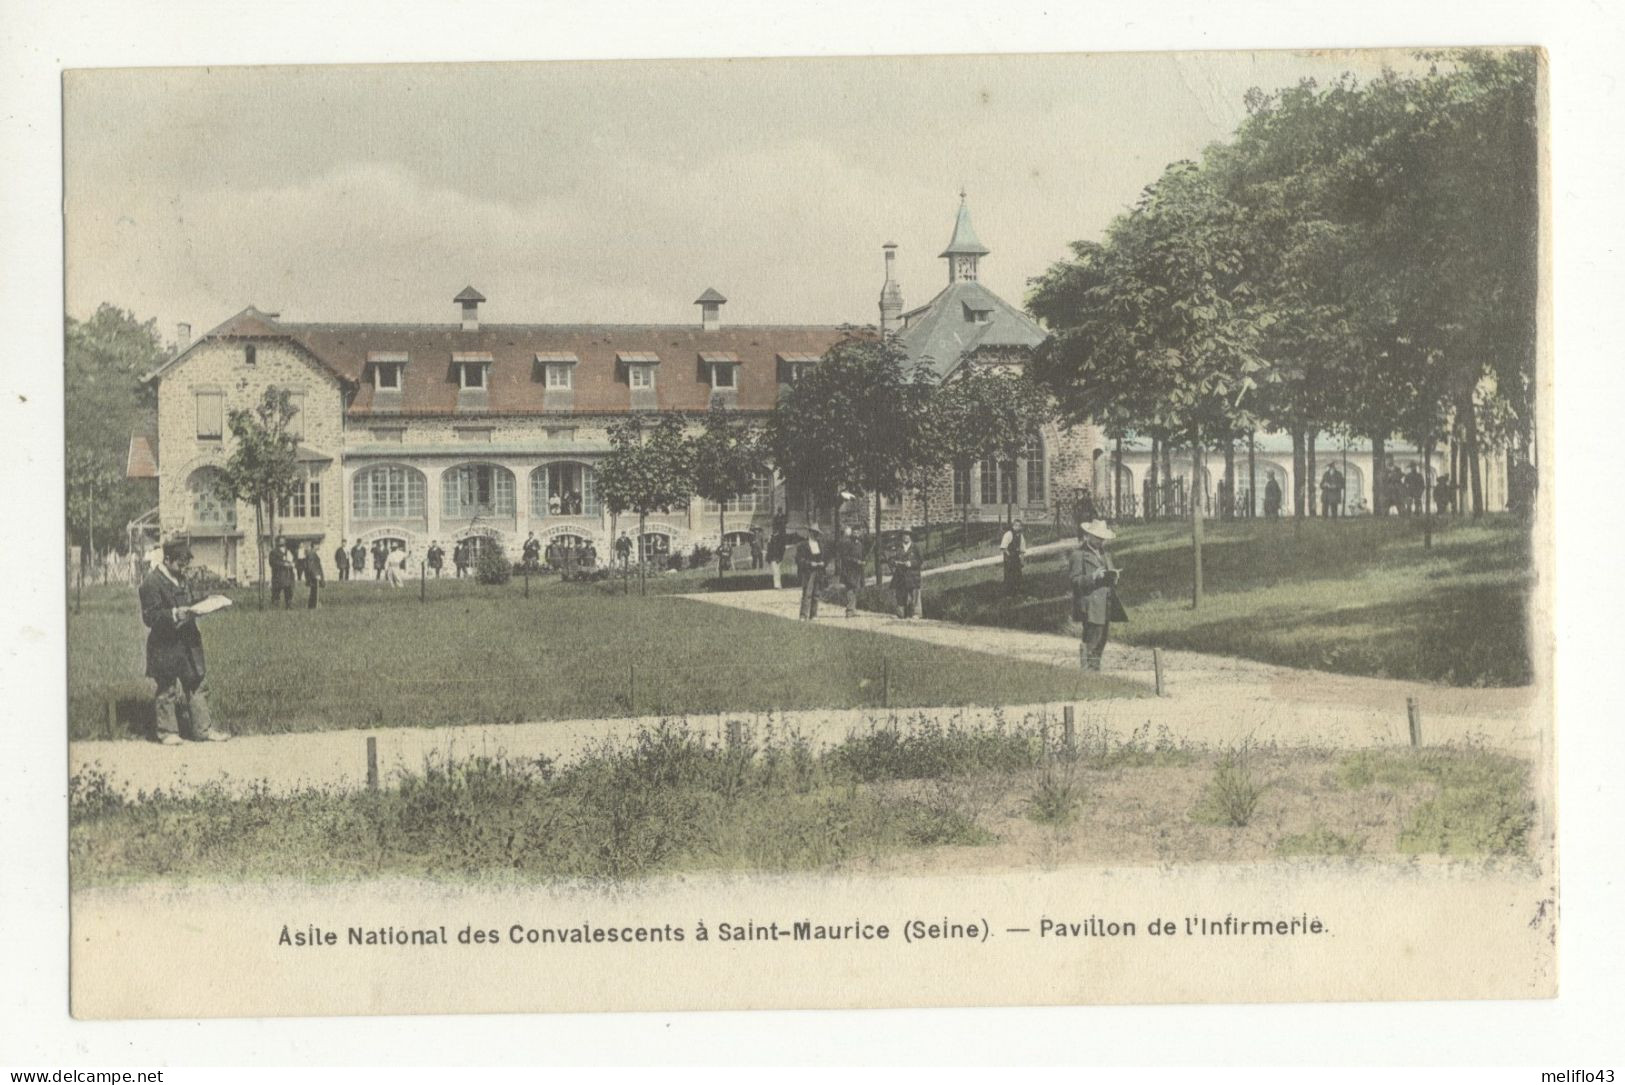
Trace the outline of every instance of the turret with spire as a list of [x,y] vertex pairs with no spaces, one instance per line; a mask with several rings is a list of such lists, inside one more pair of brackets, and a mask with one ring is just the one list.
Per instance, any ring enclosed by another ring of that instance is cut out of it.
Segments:
[[940,255],[949,261],[949,285],[959,282],[975,282],[978,277],[978,262],[980,257],[991,252],[978,239],[972,226],[964,189],[960,191],[961,201],[952,238],[948,246]]

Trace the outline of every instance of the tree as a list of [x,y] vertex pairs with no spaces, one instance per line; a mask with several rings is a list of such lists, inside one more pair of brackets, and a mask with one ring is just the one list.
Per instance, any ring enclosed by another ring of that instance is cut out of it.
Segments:
[[893,338],[877,336],[872,330],[848,328],[812,370],[788,388],[768,419],[763,443],[786,478],[813,494],[819,509],[839,508],[838,495],[850,489],[875,495],[877,506],[882,495],[896,498],[917,463],[922,440],[920,387],[934,380],[928,365],[906,368],[906,352]]
[[267,388],[253,409],[237,408],[228,413],[228,427],[232,436],[232,451],[213,485],[215,496],[231,505],[239,501],[253,506],[255,517],[261,606],[263,602],[266,541],[275,538],[277,504],[291,493],[298,481],[297,438],[288,431],[288,424],[297,412],[286,389]]
[[147,427],[156,408],[156,391],[142,379],[164,362],[170,351],[157,333],[155,320],[140,321],[132,314],[104,302],[87,321],[65,317],[65,444],[70,449],[67,512],[69,538],[93,549],[92,523],[105,529],[130,522],[156,503],[150,481],[125,479],[125,459],[132,434]]
[[753,431],[722,406],[714,403],[705,418],[702,431],[689,440],[689,453],[695,494],[718,505],[719,525],[718,565],[719,578],[725,575],[722,556],[726,525],[725,514],[726,503],[752,491],[756,475],[761,471],[761,454]]
[[642,417],[635,415],[609,428],[610,451],[601,464],[598,477],[600,492],[611,513],[636,512],[639,522],[638,549],[641,593],[646,593],[645,541],[649,513],[666,511],[689,500],[693,490],[690,449],[680,417],[665,415],[650,428]]
[[1007,525],[1013,521],[1017,461],[1026,451],[1033,435],[1053,419],[1055,412],[1048,392],[1026,373],[994,368],[987,375],[981,400],[985,410],[984,422],[993,456],[1011,481],[1007,487],[1001,484],[1005,497]]
[[[1192,448],[1193,479],[1201,478],[1203,441],[1247,428],[1254,421],[1245,401],[1265,369],[1259,346],[1271,315],[1259,307],[1248,284],[1243,217],[1203,168],[1187,161],[1170,166],[1129,213],[1111,224],[1105,245],[1074,245],[1074,255],[1085,264],[1073,272],[1055,268],[1037,284],[1033,306],[1060,325],[1034,356],[1033,377],[1054,395],[1063,415],[1078,419],[1092,417],[1114,427],[1130,424],[1161,439],[1185,437]],[[1192,501],[1193,606],[1200,606],[1202,595],[1202,509]]]
[[962,508],[962,546],[968,546],[969,537],[968,526],[972,498],[970,483],[972,469],[977,462],[994,455],[993,433],[983,422],[991,410],[989,403],[991,396],[988,386],[991,375],[987,370],[968,368],[941,386],[936,395],[931,420],[931,436],[941,458],[952,468],[955,478],[965,480]]

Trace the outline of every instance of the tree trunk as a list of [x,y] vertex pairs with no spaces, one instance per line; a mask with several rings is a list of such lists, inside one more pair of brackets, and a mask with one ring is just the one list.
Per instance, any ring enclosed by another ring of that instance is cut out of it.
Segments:
[[1202,547],[1203,535],[1203,517],[1200,503],[1194,500],[1195,480],[1201,478],[1202,462],[1199,428],[1193,431],[1192,458],[1193,498],[1190,502],[1192,526],[1193,560],[1193,609],[1197,609],[1201,606],[1203,591]]
[[1381,436],[1372,436],[1371,492],[1372,514],[1379,516],[1386,515],[1387,504],[1385,475],[1386,445],[1385,438]]
[[1149,521],[1155,518],[1156,509],[1160,501],[1160,442],[1158,438],[1153,437],[1152,441],[1150,463],[1147,478],[1149,484],[1146,488],[1144,518]]
[[646,570],[649,557],[646,547],[646,511],[639,510],[639,529],[638,552],[640,559],[640,595],[646,595]]
[[1305,513],[1304,477],[1306,470],[1306,453],[1303,431],[1299,428],[1293,428],[1291,436],[1292,443],[1293,473],[1292,497],[1294,520],[1301,520]]
[[723,549],[726,544],[725,519],[725,500],[719,503],[719,544],[717,550],[717,556],[719,571],[719,581],[725,577],[725,572],[722,555]]
[[1122,519],[1122,511],[1121,478],[1122,456],[1122,440],[1119,436],[1115,441],[1115,458],[1112,468],[1113,490],[1113,519]]
[[1479,438],[1474,406],[1469,399],[1466,415],[1466,438],[1464,451],[1468,459],[1468,468],[1470,476],[1472,507],[1472,516],[1476,519],[1483,515],[1483,490],[1480,466]]
[[1162,511],[1166,514],[1172,508],[1172,489],[1173,483],[1172,460],[1172,453],[1169,441],[1163,440],[1161,447],[1161,470],[1160,481],[1163,492],[1161,502]]
[[872,537],[874,541],[874,557],[876,584],[880,582],[882,572],[879,540],[881,536],[882,520],[882,497],[878,488],[875,495],[875,522]]
[[265,569],[264,526],[263,507],[260,502],[255,502],[255,520],[257,544],[256,548],[258,568],[258,575],[256,579],[257,595],[260,610],[265,608],[264,593]]
[[1225,450],[1224,497],[1221,518],[1227,521],[1234,518],[1235,500],[1234,494],[1236,474],[1235,442],[1232,436],[1226,439]]
[[1316,438],[1317,434],[1314,430],[1309,430],[1306,435],[1305,448],[1305,503],[1309,516],[1313,517],[1317,514],[1318,496],[1318,482]]
[[1424,490],[1423,514],[1424,528],[1424,549],[1430,549],[1432,545],[1433,520],[1432,522],[1433,484],[1431,465],[1433,439],[1430,434],[1422,443]]
[[1246,515],[1250,520],[1256,516],[1257,506],[1257,492],[1255,446],[1256,429],[1248,431],[1248,453],[1249,495]]

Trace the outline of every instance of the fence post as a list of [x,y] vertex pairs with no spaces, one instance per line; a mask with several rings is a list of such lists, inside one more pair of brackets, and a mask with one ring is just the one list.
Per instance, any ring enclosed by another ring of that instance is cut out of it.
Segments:
[[117,701],[116,696],[108,699],[106,707],[106,727],[107,731],[106,738],[110,740],[117,738]]
[[1155,694],[1159,697],[1165,696],[1163,667],[1159,648],[1153,648],[1152,652],[1155,677]]
[[1076,735],[1075,712],[1074,706],[1067,705],[1063,707],[1063,747],[1068,755],[1075,753],[1076,747]]
[[891,677],[889,661],[889,657],[883,657],[882,664],[882,707],[891,708]]
[[629,714],[635,714],[636,698],[636,670],[635,663],[628,662],[628,682],[627,693]]
[[376,792],[379,788],[379,781],[377,751],[377,741],[375,736],[368,736],[366,740],[367,775],[367,789],[371,792]]
[[426,562],[420,562],[420,603],[426,603]]
[[524,598],[528,600],[530,597],[530,567],[527,560],[523,566],[524,592]]
[[726,728],[727,744],[730,750],[739,750],[744,744],[743,730],[744,726],[741,720],[729,720]]
[[1421,725],[1421,716],[1419,704],[1416,696],[1407,697],[1407,709],[1410,743],[1413,748],[1419,748],[1422,742]]

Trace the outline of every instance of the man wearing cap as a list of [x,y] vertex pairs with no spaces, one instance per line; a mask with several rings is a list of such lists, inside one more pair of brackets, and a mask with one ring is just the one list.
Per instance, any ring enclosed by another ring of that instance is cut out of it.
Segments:
[[842,587],[845,606],[845,617],[850,618],[855,615],[858,592],[863,585],[863,548],[851,525],[844,525],[841,530],[841,537],[837,545],[838,574]]
[[808,528],[809,536],[798,545],[796,553],[796,563],[802,589],[799,617],[807,621],[817,617],[819,587],[828,559],[822,540],[822,530],[815,524]]
[[284,538],[278,535],[268,557],[271,571],[272,603],[273,608],[280,598],[283,602],[285,609],[291,609],[295,579],[295,563]]
[[1004,556],[1004,583],[1007,594],[1013,597],[1021,592],[1023,564],[1026,547],[1022,521],[1018,519],[1013,521],[1010,529],[1003,535],[1000,546]]
[[225,741],[231,736],[213,729],[205,682],[204,648],[191,606],[196,602],[185,577],[192,555],[185,540],[173,540],[163,545],[162,563],[147,575],[138,591],[143,623],[149,628],[146,649],[146,673],[157,685],[155,701],[156,741],[166,745],[181,744],[181,718],[186,719],[185,736],[195,741]]
[[911,619],[918,616],[921,570],[923,562],[921,552],[914,544],[913,531],[905,531],[902,536],[899,549],[892,554],[890,561],[893,576],[892,583],[896,604],[896,613],[899,618]]
[[1115,590],[1119,575],[1103,544],[1115,536],[1103,521],[1096,520],[1079,524],[1079,547],[1069,554],[1069,578],[1072,588],[1072,618],[1082,624],[1080,663],[1084,670],[1099,671],[1111,621],[1127,621],[1127,616]]

